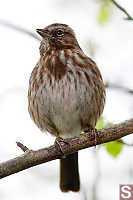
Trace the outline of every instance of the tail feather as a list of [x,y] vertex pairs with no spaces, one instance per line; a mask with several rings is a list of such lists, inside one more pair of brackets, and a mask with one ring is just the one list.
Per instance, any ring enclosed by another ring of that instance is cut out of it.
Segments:
[[66,155],[66,158],[60,160],[60,187],[63,192],[73,191],[75,192],[79,191],[80,187],[79,173],[78,166],[78,152],[76,152],[76,153],[68,155],[67,157]]

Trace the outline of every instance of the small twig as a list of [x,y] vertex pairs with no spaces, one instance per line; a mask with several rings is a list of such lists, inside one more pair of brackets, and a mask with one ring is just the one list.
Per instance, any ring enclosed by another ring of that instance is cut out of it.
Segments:
[[114,0],[111,0],[114,5],[123,12],[127,15],[126,21],[127,20],[133,20],[132,16],[121,6]]
[[5,20],[0,20],[0,25],[2,25],[17,31],[21,33],[26,34],[35,39],[39,41],[40,41],[40,38],[37,36],[38,35],[28,30],[27,29],[17,25],[12,24],[12,23]]
[[16,142],[17,146],[20,147],[23,152],[29,151],[29,149],[21,143],[20,142]]
[[131,89],[117,84],[113,83],[106,82],[105,85],[106,88],[113,89],[117,89],[122,91],[133,95],[133,90],[131,90]]

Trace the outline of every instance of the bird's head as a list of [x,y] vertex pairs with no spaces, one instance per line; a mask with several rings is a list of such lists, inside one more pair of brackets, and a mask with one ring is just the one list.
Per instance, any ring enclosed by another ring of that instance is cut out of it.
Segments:
[[41,35],[42,39],[41,44],[42,42],[43,47],[45,50],[52,49],[66,49],[79,48],[79,46],[74,32],[68,25],[64,24],[55,23],[48,26],[43,29],[38,29],[36,30],[39,35]]

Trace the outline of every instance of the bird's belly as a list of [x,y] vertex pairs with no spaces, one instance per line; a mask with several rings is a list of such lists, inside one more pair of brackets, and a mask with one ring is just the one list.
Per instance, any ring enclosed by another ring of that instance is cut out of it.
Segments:
[[34,93],[32,93],[31,99],[29,107],[29,111],[32,118],[39,128],[44,131],[47,130],[52,134],[56,136],[60,136],[66,138],[77,136],[81,133],[81,131],[85,129],[89,126],[94,127],[98,118],[99,118],[98,107],[99,106],[96,101],[93,89],[84,84],[77,82],[76,89],[75,88],[74,78],[72,81],[74,81],[70,83],[65,78],[59,82],[53,82],[53,84],[46,83],[42,86]]
[[65,94],[62,94],[62,90],[54,88],[54,90],[50,89],[48,89],[42,90],[41,94],[37,96],[36,103],[39,115],[38,120],[39,118],[41,122],[39,127],[43,130],[47,130],[53,134],[57,136],[58,135],[63,138],[67,138],[77,136],[81,133],[81,126],[79,114],[80,110],[80,106],[78,103],[78,98],[74,95],[72,93],[69,89],[69,93],[65,87]]

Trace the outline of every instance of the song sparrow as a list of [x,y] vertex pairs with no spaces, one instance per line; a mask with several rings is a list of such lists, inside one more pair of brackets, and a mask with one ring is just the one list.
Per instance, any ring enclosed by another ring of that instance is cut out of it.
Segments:
[[[43,131],[47,131],[56,136],[57,137],[66,138],[70,138],[81,135],[79,134],[90,127],[95,128],[96,123],[100,116],[103,110],[105,101],[105,89],[101,75],[96,63],[84,54],[78,43],[73,30],[68,25],[55,23],[46,27],[43,29],[37,29],[37,31],[42,37],[40,48],[40,58],[32,72],[29,83],[28,99],[29,105],[28,109],[31,117],[37,126]],[[60,186],[62,191],[66,192],[70,190],[73,191],[79,191],[80,185],[78,167],[78,153],[74,153],[61,160],[60,175]]]

